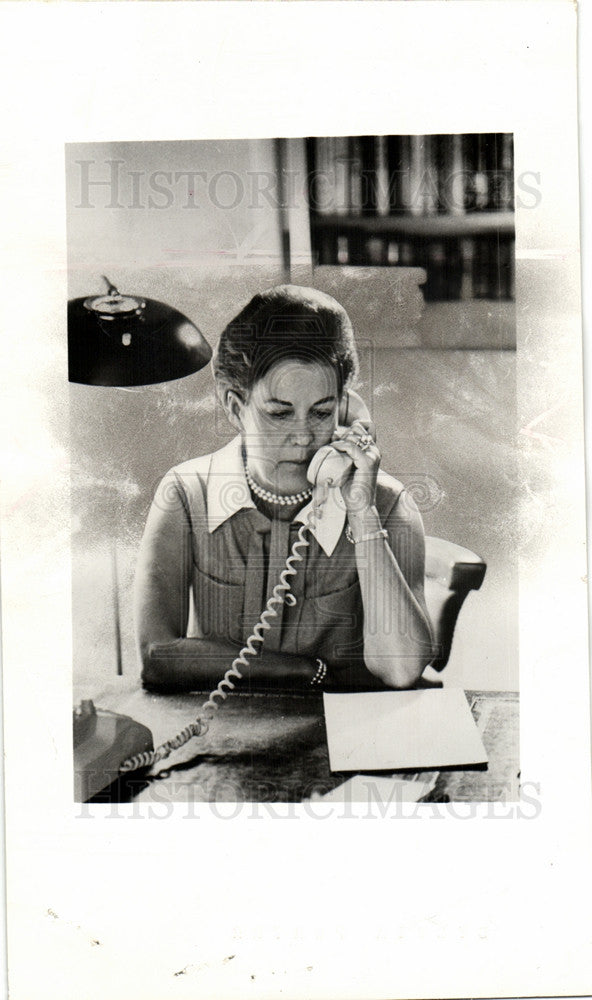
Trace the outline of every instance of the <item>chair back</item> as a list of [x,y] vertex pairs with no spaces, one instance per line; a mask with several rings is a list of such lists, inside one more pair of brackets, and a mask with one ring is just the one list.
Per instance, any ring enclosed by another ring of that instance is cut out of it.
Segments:
[[434,536],[426,536],[425,594],[426,602],[432,623],[437,653],[430,666],[439,672],[445,667],[449,659],[456,622],[461,608],[469,592],[480,588],[486,572],[486,564],[483,559],[471,551],[455,543]]

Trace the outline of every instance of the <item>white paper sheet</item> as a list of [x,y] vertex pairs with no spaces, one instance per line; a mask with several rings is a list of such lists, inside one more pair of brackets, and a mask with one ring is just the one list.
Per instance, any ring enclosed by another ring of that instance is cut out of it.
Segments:
[[324,694],[324,706],[331,771],[402,769],[426,769],[450,766],[464,766],[485,763],[488,758],[462,689],[444,689],[432,690],[344,694]]
[[340,803],[369,803],[375,801],[386,803],[418,802],[435,786],[436,776],[429,782],[402,779],[389,776],[363,775],[356,775],[323,796],[312,796],[313,800],[326,801]]

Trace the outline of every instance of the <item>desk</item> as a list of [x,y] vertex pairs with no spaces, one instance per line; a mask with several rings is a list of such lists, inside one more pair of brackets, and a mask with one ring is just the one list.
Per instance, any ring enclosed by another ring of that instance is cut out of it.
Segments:
[[[137,774],[121,780],[117,791],[118,801],[161,802],[300,802],[316,793],[325,794],[352,775],[330,773],[321,695],[237,694],[230,695],[220,708],[207,735],[191,742],[158,767],[164,768],[174,760],[167,777],[148,783]],[[518,694],[511,692],[465,692],[490,760],[486,768],[413,773],[424,781],[437,775],[435,786],[424,801],[516,801],[518,797]],[[156,746],[184,728],[197,714],[206,696],[199,694],[156,695],[122,681],[92,695],[96,706],[128,715],[150,728]],[[411,774],[399,772],[401,778]]]

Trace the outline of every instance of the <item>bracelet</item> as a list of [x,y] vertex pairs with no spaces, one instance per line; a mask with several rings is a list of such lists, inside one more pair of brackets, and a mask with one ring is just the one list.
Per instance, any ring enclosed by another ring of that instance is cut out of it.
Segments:
[[321,658],[317,658],[316,662],[317,664],[317,669],[315,674],[310,682],[310,686],[320,686],[325,678],[327,671],[327,665]]
[[357,538],[354,537],[349,524],[346,529],[346,536],[352,544],[358,544],[363,542],[381,538],[388,538],[388,532],[382,528],[375,531],[364,534]]

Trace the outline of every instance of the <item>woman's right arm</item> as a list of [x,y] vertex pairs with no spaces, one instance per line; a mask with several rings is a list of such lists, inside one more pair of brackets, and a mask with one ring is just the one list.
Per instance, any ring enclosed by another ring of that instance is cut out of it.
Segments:
[[[210,691],[215,688],[240,652],[240,647],[222,640],[203,638],[183,638],[172,642],[151,644],[142,672],[143,685],[148,689],[163,693],[175,691]],[[280,694],[295,691],[311,690],[311,681],[316,672],[317,666],[311,659],[283,653],[265,652],[255,657],[247,657],[250,667],[238,666],[244,680],[232,679],[238,689],[244,692],[275,691]]]
[[140,548],[135,576],[134,599],[134,614],[137,639],[142,666],[142,679],[147,680],[146,672],[150,670],[150,651],[153,644],[167,644],[186,636],[189,607],[189,594],[192,561],[191,530],[186,496],[177,476],[172,471],[161,481],[150,509]]
[[[155,690],[209,690],[215,687],[239,652],[239,647],[228,641],[214,638],[186,638],[193,559],[189,505],[183,487],[175,473],[169,473],[160,484],[150,510],[140,549],[135,577],[134,606],[136,631],[142,667],[142,681],[145,687]],[[271,652],[254,658],[252,670],[244,670],[245,682],[239,682],[245,690],[300,690],[308,688],[316,670],[316,662],[307,658]]]

